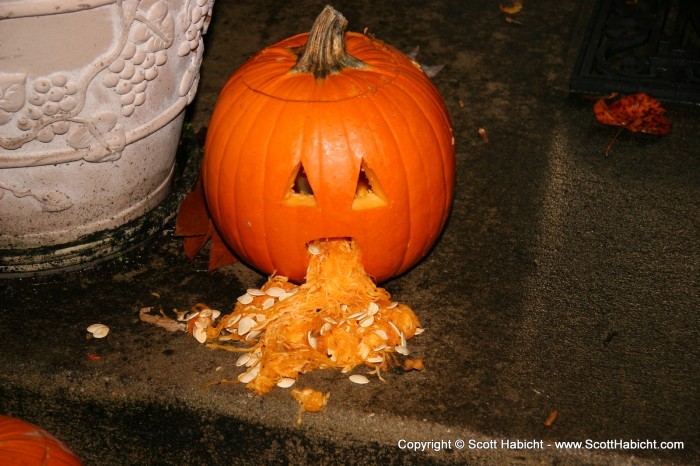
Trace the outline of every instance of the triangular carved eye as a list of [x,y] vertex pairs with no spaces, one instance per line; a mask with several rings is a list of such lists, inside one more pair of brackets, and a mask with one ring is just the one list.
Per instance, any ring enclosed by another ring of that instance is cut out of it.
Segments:
[[387,198],[374,172],[362,161],[361,169],[358,178],[355,195],[352,206],[352,210],[361,210],[380,207],[387,205]]
[[302,165],[300,163],[296,168],[288,184],[288,189],[284,201],[285,204],[293,206],[305,206],[312,207],[317,205],[313,190],[310,184],[307,176]]

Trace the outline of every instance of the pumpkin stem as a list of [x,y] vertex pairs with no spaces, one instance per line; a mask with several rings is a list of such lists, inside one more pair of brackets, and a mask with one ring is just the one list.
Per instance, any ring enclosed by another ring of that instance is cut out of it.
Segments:
[[313,23],[307,43],[296,51],[301,56],[290,72],[297,73],[312,73],[316,79],[323,79],[330,75],[338,73],[345,68],[361,69],[368,67],[365,63],[346,52],[344,37],[347,26],[347,19],[339,12],[329,5],[327,5]]

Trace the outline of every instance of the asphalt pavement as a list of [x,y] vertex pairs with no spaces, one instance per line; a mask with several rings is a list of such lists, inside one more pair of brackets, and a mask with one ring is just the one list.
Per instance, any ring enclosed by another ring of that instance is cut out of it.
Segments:
[[[430,254],[409,272],[384,284],[394,298],[413,307],[426,331],[410,341],[412,353],[425,359],[424,371],[389,372],[384,383],[352,384],[345,375],[328,369],[305,375],[296,384],[332,392],[327,408],[319,414],[307,413],[297,426],[298,405],[283,388],[260,398],[236,383],[210,384],[239,374],[236,354],[207,348],[182,333],[172,333],[139,320],[139,310],[146,306],[166,313],[202,302],[227,312],[246,289],[261,285],[267,278],[240,262],[209,273],[205,254],[190,263],[171,222],[148,243],[95,267],[50,276],[0,279],[0,411],[37,423],[63,440],[89,465],[347,464],[586,464],[698,464],[700,460],[699,334],[700,288],[700,109],[693,105],[663,102],[673,126],[665,137],[622,131],[608,156],[603,153],[617,130],[594,120],[594,99],[570,92],[569,83],[593,6],[587,1],[529,2],[508,22],[495,1],[441,1],[423,2],[337,1],[332,5],[347,17],[350,30],[367,32],[407,53],[418,48],[417,59],[424,66],[445,65],[433,79],[445,102],[454,126],[457,166],[454,204],[446,228]],[[309,28],[323,1],[217,0],[207,37],[198,94],[187,115],[189,135],[206,128],[217,96],[227,77],[258,49]],[[192,184],[199,155],[196,141],[181,160],[190,168],[178,181]],[[98,321],[111,327],[106,339],[88,338],[85,328]]]

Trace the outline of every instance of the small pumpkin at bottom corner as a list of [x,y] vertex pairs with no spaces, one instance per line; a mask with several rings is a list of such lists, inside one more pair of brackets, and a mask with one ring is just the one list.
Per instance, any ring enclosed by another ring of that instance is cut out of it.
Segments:
[[49,466],[83,466],[82,462],[66,445],[45,430],[35,425],[11,416],[0,415],[0,464],[4,466],[36,465]]
[[328,238],[352,238],[362,252],[362,263],[367,273],[378,283],[405,272],[428,252],[446,222],[452,199],[455,171],[454,140],[449,116],[437,89],[415,63],[398,50],[368,35],[344,32],[347,22],[341,14],[327,6],[314,24],[310,33],[288,38],[259,52],[230,77],[219,97],[208,129],[202,172],[205,194],[214,225],[240,258],[265,274],[281,273],[298,283],[303,281],[309,261],[307,245],[313,241]]

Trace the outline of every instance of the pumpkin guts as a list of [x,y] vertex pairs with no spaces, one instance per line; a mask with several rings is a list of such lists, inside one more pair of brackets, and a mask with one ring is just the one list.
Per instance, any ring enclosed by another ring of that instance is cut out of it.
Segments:
[[[393,366],[409,371],[423,370],[423,360],[409,358],[408,340],[422,332],[416,315],[409,307],[392,300],[388,292],[376,284],[403,273],[427,254],[446,222],[452,200],[455,172],[454,139],[449,117],[439,93],[417,63],[372,36],[345,32],[347,20],[330,6],[325,8],[308,34],[297,35],[260,51],[229,78],[219,97],[207,132],[202,169],[202,186],[212,225],[194,202],[185,211],[193,218],[201,218],[202,228],[182,229],[190,233],[189,251],[196,252],[204,240],[217,233],[241,260],[269,276],[268,282],[239,296],[233,312],[218,319],[213,311],[199,304],[188,323],[188,331],[199,341],[210,346],[243,353],[235,363],[245,371],[236,379],[261,396],[276,387],[292,387],[299,375],[318,369],[333,368],[347,374],[362,366],[383,381],[382,374]],[[292,392],[304,411],[319,411],[325,406],[329,395],[305,388]],[[362,385],[370,382],[365,374],[351,374],[348,381]]]
[[[250,289],[239,298],[232,313],[224,316],[216,324],[212,318],[213,312],[201,304],[193,309],[203,317],[193,316],[188,323],[188,331],[195,336],[198,332],[204,336],[200,341],[209,343],[210,347],[241,350],[244,354],[237,360],[237,365],[247,368],[237,379],[261,396],[277,386],[290,387],[299,375],[318,369],[336,368],[347,374],[359,366],[366,366],[382,380],[381,372],[395,366],[408,370],[423,370],[423,360],[409,358],[408,340],[422,332],[417,317],[409,307],[391,300],[389,292],[375,285],[362,268],[359,251],[353,242],[344,240],[315,241],[309,248],[310,261],[306,283],[298,287],[282,276],[273,276],[259,289]],[[248,345],[248,349],[231,346],[235,341]],[[350,380],[362,384],[363,378],[356,377]]]

